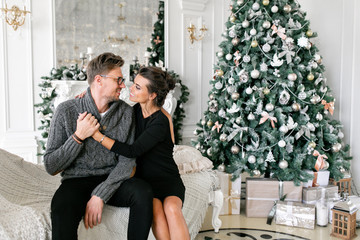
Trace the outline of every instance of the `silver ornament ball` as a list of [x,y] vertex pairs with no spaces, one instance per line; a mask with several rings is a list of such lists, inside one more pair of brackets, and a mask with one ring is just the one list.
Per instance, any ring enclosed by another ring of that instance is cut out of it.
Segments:
[[223,172],[225,171],[225,165],[224,164],[220,164],[217,169],[218,171]]
[[274,105],[270,103],[268,103],[267,105],[266,103],[265,109],[269,112],[274,110]]
[[295,111],[300,111],[301,107],[299,103],[293,103],[292,105],[292,109]]
[[240,41],[238,38],[233,38],[235,39],[231,39],[233,40],[231,41],[234,46],[238,45]]
[[277,13],[278,12],[278,8],[275,4],[271,9],[272,14],[273,13]]
[[252,171],[253,176],[258,177],[262,174],[261,173],[259,170],[256,169]]
[[278,143],[278,146],[282,148],[286,146],[286,142],[284,140],[280,140]]
[[235,79],[231,77],[228,79],[228,83],[230,84],[234,84],[235,83]]
[[253,93],[253,89],[249,87],[248,88],[247,87],[245,91],[247,95],[248,94],[249,95]]
[[242,27],[245,28],[249,27],[250,24],[248,20],[244,20],[242,23]]
[[227,135],[223,133],[224,134],[219,135],[221,136],[219,137],[220,141],[225,142],[227,139]]
[[256,161],[256,157],[254,155],[250,155],[248,158],[248,162],[251,164],[254,164]]
[[227,59],[225,60],[229,60],[228,61],[232,59],[232,54],[228,53],[230,54],[227,54],[225,58]]
[[279,130],[281,131],[279,132],[286,133],[288,132],[288,127],[286,125],[282,125]]
[[288,162],[285,160],[281,160],[279,163],[279,167],[282,169],[284,169],[288,168]]
[[212,148],[208,148],[210,149],[207,149],[207,154],[208,156],[212,156]]
[[251,77],[255,79],[259,78],[260,74],[260,72],[256,69],[255,69],[251,71]]
[[253,36],[257,34],[257,30],[253,28],[253,29],[250,30],[250,35],[254,35]]
[[292,9],[290,5],[286,4],[283,8],[283,9],[286,13],[290,13]]
[[289,79],[287,80],[294,81],[297,79],[297,75],[294,73],[290,73],[290,75],[289,73],[287,78]]
[[231,152],[234,154],[238,154],[240,150],[240,149],[237,145],[233,145],[231,148]]
[[201,119],[201,125],[205,125],[206,123],[207,122],[203,119],[202,121]]
[[220,50],[217,54],[217,56],[221,58],[222,56],[223,58],[224,53],[221,51]]
[[256,2],[252,5],[252,9],[255,11],[258,11],[260,8],[260,4]]
[[266,29],[269,29],[271,27],[271,23],[270,22],[266,20],[266,21],[263,22],[262,27]]
[[335,152],[339,152],[341,149],[342,145],[339,143],[337,143],[332,146],[332,151]]

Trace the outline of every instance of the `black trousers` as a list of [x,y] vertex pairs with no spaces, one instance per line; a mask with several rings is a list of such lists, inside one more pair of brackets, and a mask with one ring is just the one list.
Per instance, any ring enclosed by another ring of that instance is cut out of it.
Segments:
[[[52,235],[52,240],[76,240],[78,225],[85,213],[86,206],[91,197],[91,193],[96,186],[105,180],[107,176],[93,177],[70,179],[64,180],[54,195],[52,200],[51,207]],[[123,182],[107,204],[118,207],[130,207],[130,212],[128,230],[128,239],[135,240],[146,240],[148,236],[151,227],[153,211],[152,207],[153,195],[150,185],[141,179],[136,178],[132,178]]]

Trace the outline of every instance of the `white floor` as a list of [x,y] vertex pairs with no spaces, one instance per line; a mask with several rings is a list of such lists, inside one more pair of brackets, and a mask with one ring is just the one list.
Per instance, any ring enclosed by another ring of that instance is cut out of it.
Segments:
[[[279,232],[285,233],[292,234],[313,240],[334,240],[340,238],[330,237],[331,229],[331,223],[326,227],[322,227],[316,226],[314,230],[277,225],[273,221],[272,225],[266,225],[266,218],[247,218],[243,212],[239,215],[223,215],[219,217],[222,221],[222,228],[241,228],[264,229]],[[204,223],[201,230],[208,230],[212,229],[211,220],[212,209],[213,208],[209,207]],[[360,229],[357,229],[357,233],[358,237],[352,239],[360,239]],[[216,238],[216,235],[213,237]]]

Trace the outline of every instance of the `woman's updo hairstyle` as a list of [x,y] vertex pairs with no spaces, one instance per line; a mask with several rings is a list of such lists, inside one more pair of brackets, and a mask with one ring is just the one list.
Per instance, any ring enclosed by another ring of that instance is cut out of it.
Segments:
[[139,75],[149,80],[149,84],[147,86],[149,93],[155,93],[158,95],[157,96],[154,100],[155,105],[159,107],[163,106],[165,99],[167,95],[170,90],[174,89],[175,85],[175,81],[168,73],[163,71],[162,69],[157,67],[150,66],[148,67],[144,67],[140,68],[139,73]]

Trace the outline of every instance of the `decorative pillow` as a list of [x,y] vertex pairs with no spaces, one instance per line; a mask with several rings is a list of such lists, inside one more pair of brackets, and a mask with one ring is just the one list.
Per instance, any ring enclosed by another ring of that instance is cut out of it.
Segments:
[[213,165],[211,161],[207,158],[202,156],[200,152],[194,148],[190,146],[182,145],[175,145],[174,147],[173,156],[176,163],[178,167],[180,174],[192,173],[197,172],[208,169],[212,169]]

